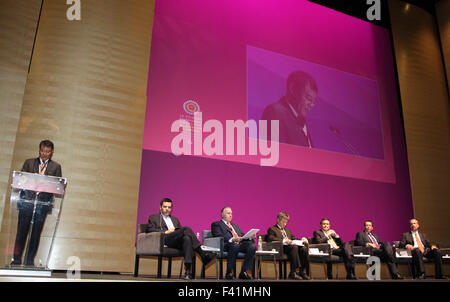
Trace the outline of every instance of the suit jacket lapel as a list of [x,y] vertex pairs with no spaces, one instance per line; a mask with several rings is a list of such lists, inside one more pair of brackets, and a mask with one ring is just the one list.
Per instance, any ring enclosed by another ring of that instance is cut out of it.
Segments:
[[32,171],[32,173],[39,173],[40,158],[39,160],[39,158],[36,158],[33,164]]

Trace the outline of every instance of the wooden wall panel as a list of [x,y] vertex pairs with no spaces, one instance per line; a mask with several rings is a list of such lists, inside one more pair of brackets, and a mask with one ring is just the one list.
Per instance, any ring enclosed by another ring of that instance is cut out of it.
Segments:
[[[447,221],[450,210],[450,187],[448,183],[450,176],[450,143],[449,136],[450,121],[448,93],[445,81],[444,70],[434,18],[422,9],[396,0],[389,3],[392,27],[402,103],[412,190],[415,216],[420,220],[422,230],[434,241],[445,242],[449,241],[447,228],[442,222]],[[408,221],[398,222],[405,224],[405,230],[408,230]]]
[[126,0],[107,0],[81,1],[81,21],[67,21],[66,15],[67,6],[64,1],[46,0],[43,6],[30,73],[27,80],[12,166],[18,170],[26,158],[36,156],[40,139],[51,139],[55,144],[54,160],[62,164],[63,176],[68,178],[68,185],[49,268],[65,270],[70,266],[65,261],[72,255],[80,257],[82,270],[97,271],[132,272],[134,263],[134,244],[146,99],[147,80],[153,19],[154,1]]
[[3,230],[2,223],[3,214],[5,203],[9,202],[8,192],[10,191],[8,188],[11,165],[21,109],[25,86],[35,33],[41,4],[41,0],[1,0],[0,5],[0,115],[0,223],[0,230]]
[[440,36],[442,48],[443,55],[446,69],[448,87],[450,87],[450,0],[442,0],[436,4],[436,8],[437,18]]

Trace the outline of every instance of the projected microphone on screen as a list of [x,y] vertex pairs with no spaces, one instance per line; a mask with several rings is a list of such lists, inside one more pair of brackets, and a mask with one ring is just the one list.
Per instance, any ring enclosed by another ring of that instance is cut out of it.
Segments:
[[359,155],[356,151],[354,147],[346,140],[345,140],[341,134],[340,130],[332,125],[330,125],[329,128],[332,133],[334,133],[345,146],[347,150],[351,152],[354,155]]
[[316,103],[318,90],[317,84],[314,78],[306,72],[298,70],[293,72],[288,76],[286,88],[286,94],[278,101],[267,106],[264,110],[261,120],[268,120],[268,140],[270,140],[271,129],[270,128],[270,120],[279,120],[279,142],[289,144],[313,148],[313,143],[306,120],[306,116]]

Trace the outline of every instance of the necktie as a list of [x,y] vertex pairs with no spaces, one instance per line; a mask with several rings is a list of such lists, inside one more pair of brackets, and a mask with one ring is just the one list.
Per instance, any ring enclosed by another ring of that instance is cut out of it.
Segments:
[[417,231],[415,234],[416,241],[418,245],[419,249],[423,254],[424,252],[424,247],[419,237]]
[[287,233],[286,232],[284,228],[282,230],[281,228],[282,234],[284,239],[288,239]]
[[42,163],[39,168],[39,174],[43,175],[45,172],[46,168],[46,164],[44,163]]
[[369,237],[371,240],[373,244],[375,244],[377,249],[380,247],[373,235],[370,233],[368,233]]
[[233,236],[234,237],[238,237],[234,230],[233,229],[230,223],[228,221],[227,225],[231,232]]
[[339,247],[333,239],[332,237],[329,237],[329,240],[328,240],[330,244],[331,244],[333,248],[338,249],[339,249]]

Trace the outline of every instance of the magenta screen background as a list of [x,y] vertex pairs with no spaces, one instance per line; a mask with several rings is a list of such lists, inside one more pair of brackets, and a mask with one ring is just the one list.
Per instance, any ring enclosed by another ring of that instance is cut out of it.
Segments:
[[[174,201],[174,215],[196,232],[210,228],[211,221],[220,220],[220,209],[225,205],[233,207],[234,220],[245,231],[256,226],[264,232],[274,223],[278,211],[287,211],[292,218],[288,226],[298,236],[311,236],[322,217],[328,217],[334,229],[346,240],[352,240],[356,232],[361,230],[364,219],[370,219],[374,222],[375,230],[385,240],[398,240],[413,213],[407,162],[399,108],[390,39],[388,30],[309,2],[296,0],[264,1],[191,0],[187,1],[156,1],[149,70],[147,110],[144,137],[137,223],[146,223],[149,215],[158,212],[160,199],[167,196]],[[260,167],[258,156],[175,156],[171,154],[171,142],[176,133],[170,133],[170,125],[185,113],[182,106],[185,101],[194,100],[200,105],[204,120],[213,119],[221,121],[241,119],[247,121],[247,46],[254,47],[317,64],[377,82],[384,153],[383,160],[321,150],[316,150],[280,144],[280,161],[276,167]]]

